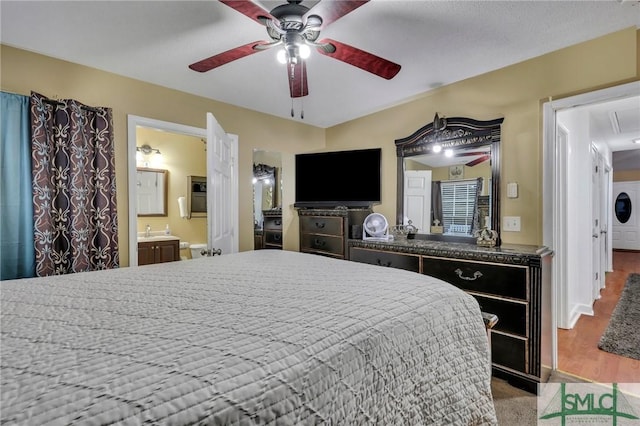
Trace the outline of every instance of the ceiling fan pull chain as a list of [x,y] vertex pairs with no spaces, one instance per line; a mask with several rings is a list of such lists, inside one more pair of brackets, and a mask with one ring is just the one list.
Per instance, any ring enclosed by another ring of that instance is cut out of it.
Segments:
[[291,98],[291,115],[292,119],[294,117],[294,113],[293,98]]
[[[305,73],[303,71],[301,74],[301,85],[300,89],[301,97],[300,95],[301,101],[301,113],[300,117],[303,121],[304,117],[304,77]],[[304,59],[301,59],[301,69],[304,70],[305,64],[305,63]]]

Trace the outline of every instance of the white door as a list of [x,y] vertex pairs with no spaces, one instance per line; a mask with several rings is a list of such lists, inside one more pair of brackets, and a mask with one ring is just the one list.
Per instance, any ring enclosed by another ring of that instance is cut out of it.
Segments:
[[408,220],[412,220],[412,225],[417,227],[420,233],[430,233],[431,211],[431,190],[432,172],[429,170],[417,170],[413,171],[405,171],[404,190],[404,212],[405,216],[402,223],[407,224]]
[[600,245],[601,251],[600,255],[601,263],[601,272],[603,275],[600,284],[602,290],[605,286],[605,273],[612,270],[612,266],[610,264],[610,244],[608,236],[608,231],[610,224],[611,217],[610,214],[610,198],[609,185],[611,176],[610,169],[605,163],[603,158],[601,157],[600,167],[602,167],[602,171],[600,185],[601,190],[600,195]]
[[238,235],[237,231],[238,221],[237,176],[237,136],[227,134],[211,113],[207,113],[207,181],[208,247],[210,254],[226,254],[238,252]]
[[612,247],[615,249],[640,250],[640,181],[632,181],[628,182],[613,182],[613,215],[612,220],[613,224]]
[[601,177],[600,156],[597,150],[592,147],[592,197],[591,201],[592,205],[592,219],[591,223],[592,239],[592,300],[600,299],[601,279],[602,279],[601,244],[600,232],[601,228]]

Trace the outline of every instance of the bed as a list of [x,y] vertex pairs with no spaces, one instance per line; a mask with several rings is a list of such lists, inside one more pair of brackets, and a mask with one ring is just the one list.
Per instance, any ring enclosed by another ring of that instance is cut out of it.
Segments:
[[264,250],[148,266],[1,282],[1,423],[23,425],[166,425],[298,425],[371,425],[472,425],[497,424],[490,389],[489,349],[479,306],[472,297],[442,281],[416,273],[288,251]]

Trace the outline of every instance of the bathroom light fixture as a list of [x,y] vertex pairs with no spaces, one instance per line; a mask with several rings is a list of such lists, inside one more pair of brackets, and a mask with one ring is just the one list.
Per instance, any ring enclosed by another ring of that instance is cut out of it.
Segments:
[[144,155],[148,155],[152,153],[158,154],[162,155],[159,149],[153,148],[149,145],[148,144],[144,144],[144,145],[137,147],[136,146],[136,151],[139,152],[143,153]]
[[640,138],[635,138],[637,139],[633,139],[632,142],[636,144],[640,144]]
[[[136,147],[136,162],[144,167],[149,167],[150,163],[154,163],[158,164],[162,160],[162,155],[159,149],[153,148],[147,144],[141,145],[143,146]],[[152,159],[149,159],[149,155],[155,154]]]

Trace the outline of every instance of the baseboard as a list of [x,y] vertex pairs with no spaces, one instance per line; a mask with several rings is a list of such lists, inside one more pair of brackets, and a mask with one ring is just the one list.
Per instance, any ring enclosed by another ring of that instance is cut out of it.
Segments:
[[579,304],[574,306],[574,307],[571,311],[569,319],[569,329],[572,329],[574,327],[581,315],[585,315],[592,316],[594,315],[593,306]]

